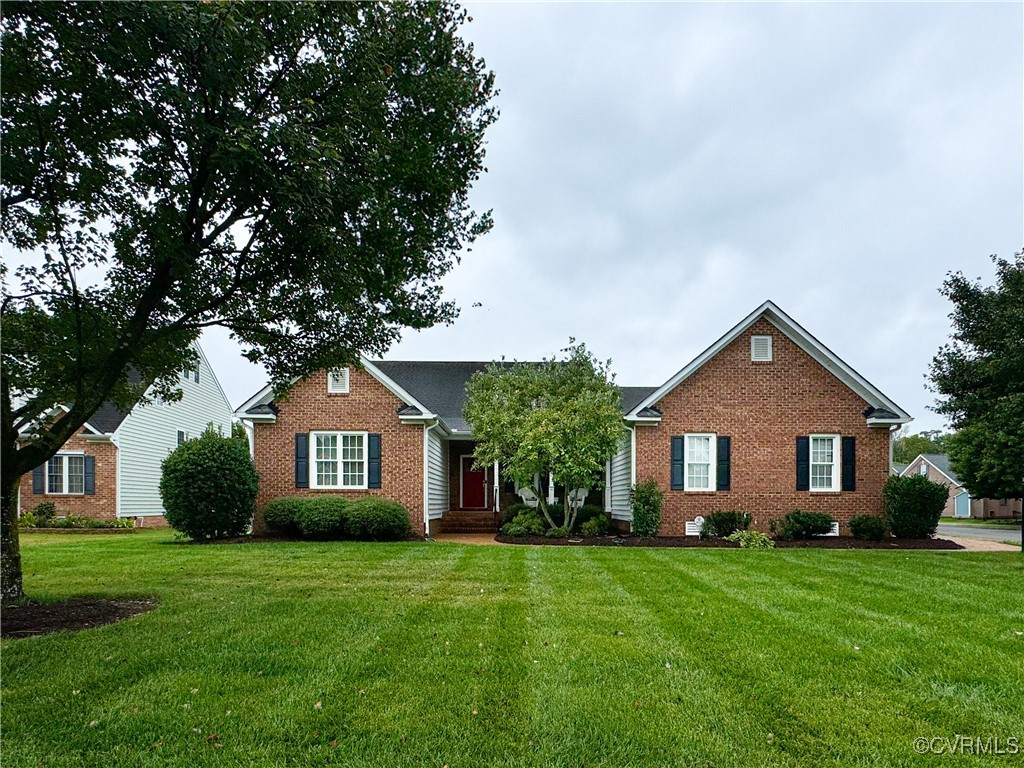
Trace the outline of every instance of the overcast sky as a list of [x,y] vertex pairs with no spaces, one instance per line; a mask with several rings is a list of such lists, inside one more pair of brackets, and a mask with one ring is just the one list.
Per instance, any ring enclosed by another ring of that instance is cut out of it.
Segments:
[[[444,282],[463,310],[455,325],[408,333],[388,359],[535,359],[558,352],[572,336],[612,362],[620,385],[659,385],[765,299],[770,299],[915,417],[912,431],[943,427],[924,383],[929,361],[948,336],[950,304],[937,292],[950,269],[993,282],[989,253],[1009,256],[1024,245],[1024,45],[1022,4],[472,4],[465,33],[497,75],[501,116],[488,135],[487,174],[473,192],[477,209],[493,209],[495,226]],[[221,332],[211,332],[203,344],[234,406],[260,387],[263,377]]]

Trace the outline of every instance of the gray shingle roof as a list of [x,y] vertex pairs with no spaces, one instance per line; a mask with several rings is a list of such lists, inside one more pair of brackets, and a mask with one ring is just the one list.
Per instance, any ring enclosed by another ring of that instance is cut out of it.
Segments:
[[122,411],[110,402],[104,402],[89,419],[88,423],[94,427],[100,434],[112,433],[117,429],[127,416],[129,412]]
[[948,454],[922,454],[922,457],[925,459],[955,482],[959,484],[959,480],[955,472],[951,469]]

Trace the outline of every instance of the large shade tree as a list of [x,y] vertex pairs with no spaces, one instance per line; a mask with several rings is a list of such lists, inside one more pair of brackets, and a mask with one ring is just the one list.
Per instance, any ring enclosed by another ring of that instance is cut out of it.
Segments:
[[548,508],[542,484],[547,477],[569,490],[591,488],[624,437],[620,392],[610,371],[610,363],[601,363],[581,344],[568,346],[564,360],[552,359],[537,363],[494,363],[473,376],[467,386],[467,399],[464,412],[476,442],[474,453],[477,462],[485,465],[499,462],[503,474],[513,479],[519,488],[530,488],[548,525],[572,529],[585,494],[567,494],[564,520],[555,522]]
[[1024,255],[1023,251],[1010,260],[993,257],[996,268],[996,285],[990,286],[967,279],[960,273],[950,274],[941,292],[953,303],[951,342],[942,347],[931,366],[931,380],[940,397],[936,411],[947,416],[958,432],[947,440],[951,463],[965,487],[974,497],[1019,498],[1024,495]]
[[[20,476],[47,460],[107,399],[126,409],[146,397],[178,397],[176,372],[194,363],[193,343],[206,326],[227,327],[250,360],[264,364],[277,387],[319,368],[356,362],[360,352],[381,354],[405,327],[423,328],[455,317],[438,284],[468,244],[490,227],[490,216],[472,211],[467,193],[483,169],[483,132],[495,118],[493,76],[460,35],[466,13],[452,3],[6,3],[2,19],[2,139],[0,209],[4,241],[0,431],[3,596],[7,601],[22,594],[15,497]],[[18,424],[50,410],[58,402],[71,407],[31,429],[28,441],[18,441]],[[18,268],[10,267],[12,249],[23,254]]]

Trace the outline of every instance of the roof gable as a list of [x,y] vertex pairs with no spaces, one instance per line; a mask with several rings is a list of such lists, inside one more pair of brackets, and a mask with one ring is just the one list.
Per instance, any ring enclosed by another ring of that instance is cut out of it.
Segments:
[[909,464],[904,467],[900,474],[904,476],[915,473],[910,473],[911,468],[919,466],[919,462],[927,463],[937,471],[957,486],[961,485],[957,475],[951,468],[948,454],[920,454]]
[[863,377],[803,328],[771,301],[766,301],[675,374],[664,384],[634,406],[626,415],[629,420],[643,420],[650,417],[650,410],[666,395],[698,371],[710,360],[762,318],[776,328],[829,372],[864,400],[873,406],[864,413],[870,424],[897,424],[911,421],[910,415],[882,393]]

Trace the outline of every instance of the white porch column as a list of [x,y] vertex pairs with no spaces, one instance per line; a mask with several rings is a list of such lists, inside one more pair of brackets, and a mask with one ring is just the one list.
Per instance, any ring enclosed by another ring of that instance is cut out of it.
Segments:
[[500,487],[499,461],[494,461],[493,482],[493,504],[495,512],[500,512],[500,495],[499,491]]
[[554,479],[549,471],[548,476],[548,486],[549,484],[547,502],[549,505],[555,503],[555,484]]

